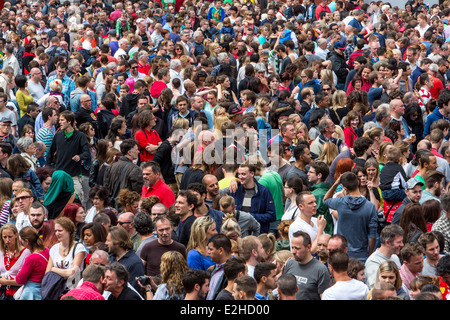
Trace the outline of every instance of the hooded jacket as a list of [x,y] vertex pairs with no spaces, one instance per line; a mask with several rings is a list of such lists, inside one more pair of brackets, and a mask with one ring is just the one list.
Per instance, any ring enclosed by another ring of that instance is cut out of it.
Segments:
[[340,55],[335,51],[331,51],[329,54],[328,58],[332,63],[332,69],[335,73],[337,77],[337,83],[340,84],[345,84],[347,75],[349,71],[349,68],[346,62],[344,55]]
[[[270,223],[276,220],[276,215],[274,201],[272,196],[268,188],[262,185],[255,180],[255,193],[251,200],[251,210],[250,214],[260,223],[260,233],[268,233],[270,229]],[[245,194],[244,186],[240,184],[237,191],[229,194],[235,199],[236,210],[242,210],[243,202]]]
[[375,239],[377,231],[377,212],[374,204],[362,196],[356,197],[348,195],[344,197],[339,197],[327,199],[324,202],[330,209],[337,210],[339,214],[339,218],[337,222],[337,232],[347,238],[348,242],[348,253],[350,257],[361,259],[366,259],[369,254],[369,239]]
[[138,98],[141,95],[138,93],[128,93],[123,99],[119,114],[124,117],[127,118],[127,116],[137,108]]

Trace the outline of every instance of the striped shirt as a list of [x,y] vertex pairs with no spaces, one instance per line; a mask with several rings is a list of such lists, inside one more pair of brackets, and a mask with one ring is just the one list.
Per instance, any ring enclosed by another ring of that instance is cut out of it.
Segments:
[[42,141],[46,146],[46,151],[44,155],[44,159],[46,159],[47,155],[47,154],[49,151],[54,137],[54,133],[52,130],[45,126],[42,126],[39,130],[38,135],[37,133],[36,140],[38,141]]

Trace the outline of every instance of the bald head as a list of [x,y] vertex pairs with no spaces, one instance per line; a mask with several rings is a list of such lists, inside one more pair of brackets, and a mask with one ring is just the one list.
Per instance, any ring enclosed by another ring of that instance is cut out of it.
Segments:
[[80,104],[84,109],[89,110],[91,109],[91,99],[89,95],[87,94],[82,94],[80,97]]
[[202,181],[207,191],[207,198],[210,199],[215,199],[219,192],[219,189],[218,180],[216,176],[211,174],[208,174],[203,177]]
[[134,214],[130,212],[125,212],[118,216],[118,225],[125,229],[131,237],[135,232],[134,223],[133,218],[134,220]]

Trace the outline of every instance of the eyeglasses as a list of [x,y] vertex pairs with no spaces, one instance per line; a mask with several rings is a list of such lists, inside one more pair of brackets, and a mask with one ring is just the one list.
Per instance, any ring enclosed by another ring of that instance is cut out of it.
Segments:
[[136,67],[131,67],[131,69],[138,69],[138,66],[134,66]]
[[133,222],[118,222],[119,225],[130,224]]
[[16,201],[19,201],[27,199],[32,198],[32,196],[22,196],[20,197],[16,197]]
[[322,88],[323,91],[331,91],[331,88]]
[[93,100],[90,99],[88,100],[86,100],[81,103],[90,102]]

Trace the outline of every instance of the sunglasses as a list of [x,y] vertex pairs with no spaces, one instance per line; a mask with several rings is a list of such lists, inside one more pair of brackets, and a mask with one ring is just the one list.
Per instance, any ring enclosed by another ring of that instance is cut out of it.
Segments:
[[22,196],[20,197],[16,197],[16,201],[19,201],[27,199],[32,198],[32,196]]

